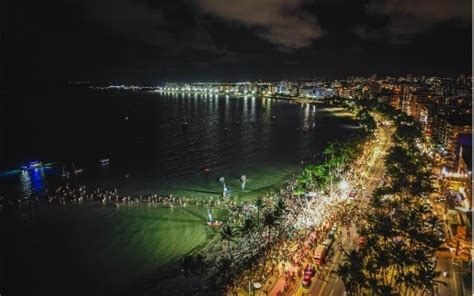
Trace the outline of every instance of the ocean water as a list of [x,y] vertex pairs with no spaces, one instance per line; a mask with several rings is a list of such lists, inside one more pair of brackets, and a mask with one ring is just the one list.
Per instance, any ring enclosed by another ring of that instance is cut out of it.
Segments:
[[[0,195],[9,200],[32,198],[33,193],[39,196],[40,206],[1,213],[2,244],[3,266],[2,277],[9,293],[28,295],[118,295],[143,277],[160,269],[172,268],[180,256],[204,247],[216,234],[205,226],[207,210],[202,207],[192,206],[184,208],[112,207],[93,202],[61,205],[47,203],[41,195],[46,188],[54,188],[65,181],[60,177],[62,170],[72,170],[72,164],[85,170],[72,181],[93,188],[117,189],[119,193],[136,195],[155,193],[202,198],[222,196],[222,185],[218,180],[222,176],[231,190],[231,197],[240,200],[247,200],[278,188],[300,171],[303,162],[316,159],[329,140],[349,138],[355,131],[352,118],[342,111],[279,100],[202,95],[161,94],[154,92],[118,92],[77,89],[66,89],[42,98],[33,97],[26,99],[20,114],[21,124],[7,127],[7,146],[4,167],[0,176]],[[48,169],[25,174],[15,170],[22,162],[37,158],[48,164]],[[102,158],[110,158],[110,166],[101,167],[98,161]],[[226,213],[214,209],[214,215],[219,219],[225,219]],[[247,178],[246,187],[242,188],[239,179],[244,174]],[[210,173],[204,173],[202,167],[209,167]],[[183,121],[188,122],[187,128],[183,128]]]

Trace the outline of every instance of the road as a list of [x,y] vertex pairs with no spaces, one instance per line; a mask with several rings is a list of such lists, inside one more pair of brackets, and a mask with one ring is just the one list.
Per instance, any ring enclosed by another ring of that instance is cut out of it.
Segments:
[[[392,129],[384,127],[378,145],[374,149],[373,157],[369,161],[367,165],[366,184],[366,189],[360,200],[360,205],[362,209],[367,207],[372,193],[380,184],[385,171],[383,158],[391,144]],[[344,285],[341,279],[335,273],[342,260],[343,255],[342,251],[337,250],[332,259],[324,268],[324,278],[315,280],[310,288],[311,289],[304,291],[308,294],[316,296],[337,296],[344,295]],[[470,271],[464,268],[457,262],[452,259],[453,256],[439,256],[437,269],[441,271],[447,270],[446,278],[442,275],[437,279],[447,284],[446,286],[440,284],[439,293],[440,296],[461,296],[466,295],[461,278]],[[356,243],[353,239],[356,235],[356,227],[352,226],[347,236],[347,229],[343,229],[341,237],[337,237],[332,249],[337,249],[338,242],[342,243],[343,249],[348,250],[357,247]]]
[[[344,295],[344,285],[342,280],[334,273],[337,269],[339,264],[342,262],[343,252],[338,249],[338,243],[342,243],[343,250],[348,250],[357,247],[357,243],[354,239],[357,231],[353,224],[349,229],[342,229],[342,235],[338,237],[333,245],[333,250],[336,250],[331,260],[326,265],[322,274],[325,276],[314,281],[309,291],[310,295],[321,296],[337,296]],[[393,129],[386,127],[381,127],[381,133],[378,137],[378,143],[375,148],[372,156],[367,164],[367,168],[364,175],[365,184],[359,184],[366,188],[362,193],[359,200],[361,208],[366,208],[369,202],[372,192],[380,185],[384,171],[384,157],[388,150],[391,144],[391,137]]]

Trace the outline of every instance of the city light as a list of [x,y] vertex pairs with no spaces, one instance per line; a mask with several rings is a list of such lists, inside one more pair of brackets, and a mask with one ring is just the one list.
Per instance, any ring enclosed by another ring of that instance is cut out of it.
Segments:
[[10,28],[5,36],[5,69],[0,118],[5,122],[0,129],[0,209],[3,256],[0,295],[100,295],[289,296],[361,296],[365,295],[428,296],[472,295],[473,228],[472,168],[473,110],[472,45],[472,1],[371,0],[357,1],[300,0],[74,1],[16,1],[3,12]]
[[349,187],[350,186],[348,182],[346,180],[342,180],[339,184],[339,188],[343,191],[346,191]]

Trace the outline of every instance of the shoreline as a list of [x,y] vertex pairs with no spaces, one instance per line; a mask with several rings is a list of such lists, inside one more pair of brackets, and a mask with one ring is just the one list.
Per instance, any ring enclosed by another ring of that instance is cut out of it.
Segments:
[[282,100],[299,103],[318,104],[325,104],[321,100],[326,98],[314,99],[298,96],[273,95],[253,94],[230,93],[222,92],[210,93],[206,92],[194,91],[175,91],[153,90],[149,90],[146,92],[157,92],[161,94],[166,94],[195,95],[218,96],[224,96],[240,98],[248,98],[254,97],[260,99],[271,99]]
[[[250,198],[243,198],[239,196],[238,203],[241,204],[248,201],[255,199],[256,196],[262,196],[273,191],[277,191],[280,189],[285,187],[285,184],[289,183],[295,178],[295,173],[290,173],[285,176],[282,181],[258,188],[251,193],[250,194],[254,197]],[[192,250],[188,254],[198,253],[211,247],[210,246],[215,244],[218,240],[218,236],[214,234],[214,237],[206,243],[202,245],[197,246]],[[271,99],[286,100],[290,100],[287,98],[273,98]],[[299,166],[295,171],[301,172],[302,168],[303,167]],[[179,276],[179,271],[174,270],[172,273]],[[290,101],[298,103],[302,103],[302,101],[298,101],[293,99]],[[200,199],[203,197],[193,197],[193,199]],[[146,207],[143,205],[137,205],[140,207]],[[313,103],[323,103],[321,102],[310,102]],[[176,269],[176,264],[174,264],[174,269]],[[178,262],[179,258],[174,261]],[[167,264],[163,265],[167,267]],[[206,193],[202,195],[207,195]],[[158,273],[161,271],[157,271]]]

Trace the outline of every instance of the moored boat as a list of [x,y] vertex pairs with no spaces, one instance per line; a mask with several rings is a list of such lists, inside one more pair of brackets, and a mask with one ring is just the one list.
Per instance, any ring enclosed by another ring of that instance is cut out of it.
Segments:
[[110,159],[106,158],[108,159],[100,159],[99,162],[100,165],[105,166],[110,164]]
[[27,163],[21,166],[22,170],[27,171],[28,171],[41,168],[43,167],[43,163],[40,161],[36,160],[34,161],[30,161]]
[[218,227],[222,225],[224,223],[221,221],[208,221],[207,224],[209,227]]
[[83,171],[83,169],[81,168],[76,168],[75,164],[73,162],[72,165],[74,174],[77,174],[75,175],[82,173]]
[[218,221],[213,219],[211,212],[209,209],[210,208],[207,208],[208,214],[208,220],[206,224],[208,225],[206,226],[213,227],[218,227],[222,225],[223,223],[222,221]]
[[210,171],[210,166],[206,164],[207,165],[203,165],[201,168],[204,173],[209,173]]
[[183,130],[184,128],[185,130],[188,126],[188,123],[186,119],[184,119],[182,123]]
[[70,172],[65,170],[65,165],[63,165],[62,173],[62,177],[69,178],[70,174]]

